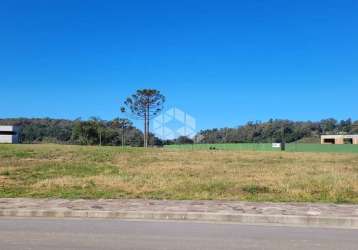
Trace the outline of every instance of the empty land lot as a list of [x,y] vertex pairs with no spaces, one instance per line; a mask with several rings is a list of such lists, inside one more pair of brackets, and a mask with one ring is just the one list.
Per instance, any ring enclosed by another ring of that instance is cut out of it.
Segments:
[[262,201],[277,201],[358,203],[358,154],[325,153],[264,152],[225,150],[189,150],[128,148],[51,145],[0,145],[0,197],[50,197],[73,198],[137,198],[160,199],[204,199]]

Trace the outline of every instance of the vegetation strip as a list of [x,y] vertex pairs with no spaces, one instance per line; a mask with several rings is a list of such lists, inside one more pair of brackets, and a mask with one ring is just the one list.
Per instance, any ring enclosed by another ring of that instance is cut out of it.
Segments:
[[140,148],[95,147],[81,146],[51,145],[0,145],[0,197],[20,197],[85,199],[110,198],[133,198],[183,200],[228,200],[290,202],[309,202],[358,203],[358,154],[273,152],[202,150],[175,150],[155,148],[148,149]]

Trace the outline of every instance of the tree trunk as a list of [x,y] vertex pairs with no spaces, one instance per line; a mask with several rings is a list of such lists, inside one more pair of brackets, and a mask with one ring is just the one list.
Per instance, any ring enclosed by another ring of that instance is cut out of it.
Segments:
[[146,147],[146,138],[147,132],[146,134],[147,129],[146,125],[147,126],[146,118],[147,120],[147,115],[145,112],[144,117],[144,132],[143,136],[144,140],[144,147]]
[[122,148],[123,148],[125,144],[124,141],[124,125],[122,125]]
[[125,129],[123,137],[123,146],[126,146],[126,134],[125,136],[126,131],[125,128],[126,129],[125,127],[124,131]]
[[147,148],[150,143],[150,119],[149,114],[150,116],[149,110],[149,106],[148,104],[147,111]]

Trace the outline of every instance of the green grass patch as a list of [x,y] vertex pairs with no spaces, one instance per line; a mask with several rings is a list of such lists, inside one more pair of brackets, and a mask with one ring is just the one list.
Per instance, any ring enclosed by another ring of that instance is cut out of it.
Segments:
[[[168,149],[187,150],[226,150],[249,151],[273,151],[275,152],[280,151],[280,148],[273,148],[271,143],[238,143],[236,144],[201,144],[187,145],[189,144],[181,145],[172,145],[164,146]],[[344,153],[358,153],[358,145],[323,145],[319,144],[297,143],[290,143],[286,145],[286,152],[321,152]]]
[[[358,154],[297,152],[288,152],[257,150],[228,150],[204,148],[200,149],[184,148],[180,150],[169,148],[157,149],[107,147],[95,147],[60,145],[0,145],[0,197],[21,197],[66,198],[72,199],[81,198],[91,199],[108,198],[125,198],[197,200],[232,200],[286,202],[315,202],[358,203]],[[233,149],[237,146],[227,147]]]

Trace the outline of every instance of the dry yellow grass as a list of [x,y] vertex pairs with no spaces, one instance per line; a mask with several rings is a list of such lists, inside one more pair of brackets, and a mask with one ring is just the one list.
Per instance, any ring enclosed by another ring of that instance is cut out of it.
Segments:
[[53,197],[76,198],[144,198],[167,199],[213,199],[234,200],[279,201],[343,202],[358,203],[358,154],[306,153],[271,152],[183,150],[151,149],[130,148],[65,146],[55,145],[1,145],[0,150],[0,197]]

